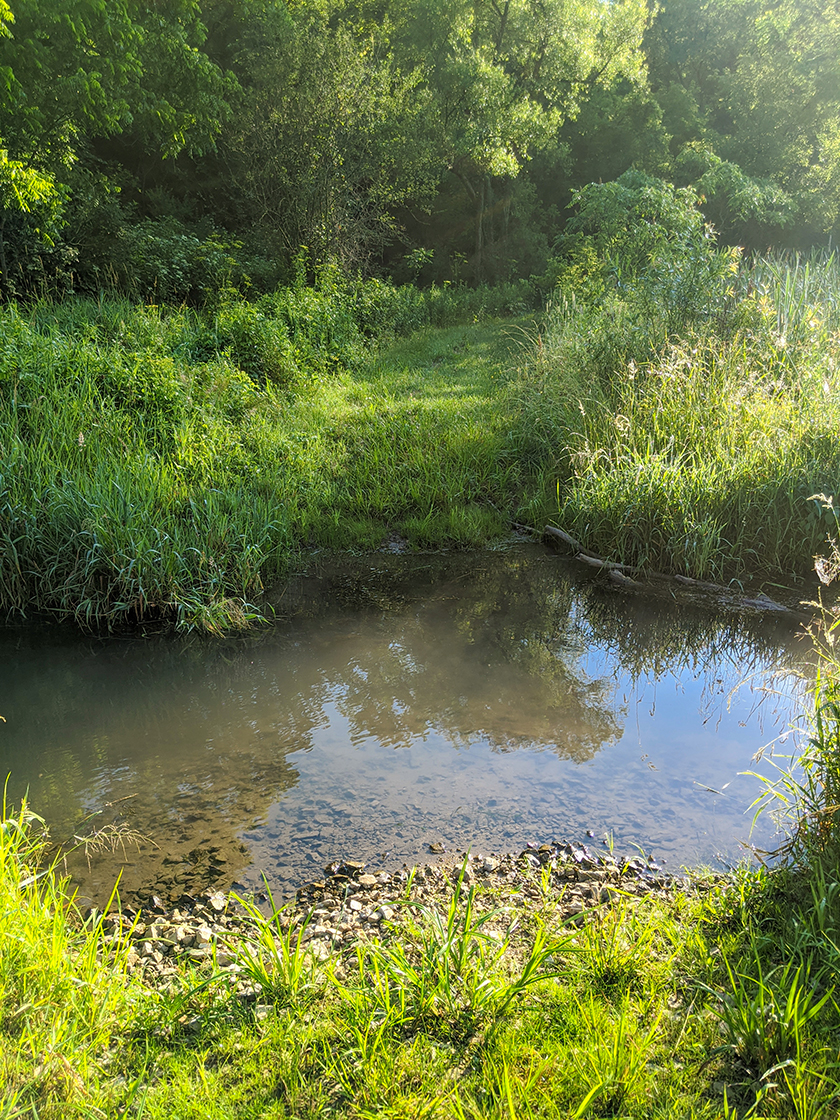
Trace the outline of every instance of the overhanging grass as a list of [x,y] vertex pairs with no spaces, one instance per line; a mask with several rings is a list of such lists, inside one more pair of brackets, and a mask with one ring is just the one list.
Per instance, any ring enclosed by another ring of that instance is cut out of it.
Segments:
[[[311,547],[369,550],[396,532],[414,546],[478,546],[504,534],[513,518],[538,525],[553,519],[600,554],[635,565],[720,580],[791,581],[805,577],[832,524],[812,494],[834,494],[840,482],[840,355],[836,261],[745,266],[712,301],[714,315],[687,318],[676,336],[673,314],[657,306],[648,287],[603,293],[587,304],[563,297],[529,352],[522,322],[428,326],[481,306],[482,293],[422,293],[373,284],[279,293],[256,304],[224,303],[213,314],[82,301],[0,311],[0,610],[11,616],[44,610],[92,627],[158,619],[217,632],[258,619],[264,588],[284,575],[300,552]],[[372,340],[391,315],[409,338]]]
[[507,348],[501,327],[438,328],[367,363],[310,368],[278,383],[245,375],[227,351],[206,353],[195,341],[202,329],[192,315],[114,305],[78,305],[49,314],[44,306],[27,316],[11,307],[0,314],[0,606],[9,614],[46,610],[90,626],[162,618],[213,632],[245,624],[257,616],[262,589],[283,575],[298,548],[376,548],[392,530],[416,544],[481,544],[504,531],[516,474],[500,453],[503,430],[496,375]]

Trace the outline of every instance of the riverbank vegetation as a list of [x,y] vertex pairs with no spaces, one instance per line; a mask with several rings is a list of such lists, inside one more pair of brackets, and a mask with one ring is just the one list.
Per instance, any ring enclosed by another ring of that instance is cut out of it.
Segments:
[[[835,11],[799,2],[642,0],[429,4],[98,0],[0,2],[0,612],[18,622],[39,611],[92,628],[152,622],[219,633],[266,616],[265,590],[307,549],[483,545],[512,524],[553,520],[603,556],[647,568],[745,584],[804,582],[835,524],[840,420],[837,232],[840,209],[840,22]],[[829,645],[801,767],[774,790],[794,813],[784,863],[658,898],[619,897],[572,923],[537,867],[526,889],[450,887],[423,907],[397,906],[393,931],[333,960],[314,959],[295,934],[253,916],[252,940],[231,947],[240,973],[196,962],[154,987],[128,971],[128,945],[76,912],[28,809],[4,810],[0,831],[0,1118],[334,1116],[361,1117],[835,1117],[840,1109],[837,1051],[840,918],[836,824],[840,670]],[[502,908],[493,938],[481,907]]]
[[[143,308],[117,302],[77,302],[0,310],[2,412],[0,471],[0,605],[13,615],[43,609],[90,626],[162,618],[213,631],[257,618],[261,589],[286,572],[291,558],[301,548],[376,548],[392,529],[417,545],[481,543],[504,532],[517,465],[503,461],[498,354],[491,345],[499,330],[444,325],[522,308],[520,286],[457,292],[337,282],[326,290],[304,286],[283,291],[254,305],[235,300],[206,315],[186,309]],[[388,332],[426,331],[377,359],[371,335],[380,338]]]
[[757,588],[765,581],[803,586],[834,522],[819,495],[833,495],[840,472],[838,264],[833,253],[745,258],[716,244],[692,195],[635,172],[616,183],[587,188],[547,312],[533,309],[539,297],[527,283],[483,288],[420,288],[344,278],[334,269],[251,303],[225,292],[204,310],[137,305],[121,299],[48,301],[0,308],[0,609],[12,619],[43,611],[91,628],[158,622],[214,632],[246,625],[266,615],[264,592],[309,548],[374,550],[394,536],[409,548],[481,546],[506,534],[512,522],[558,524],[602,556],[641,567]]
[[[196,1118],[291,1116],[566,1117],[834,1117],[840,1104],[836,1054],[840,920],[835,802],[840,711],[837,701],[837,663],[828,656],[814,698],[815,710],[796,777],[787,772],[769,796],[786,801],[788,838],[781,864],[668,884],[637,857],[625,877],[615,873],[613,860],[583,862],[550,847],[516,861],[479,860],[471,872],[455,866],[449,878],[389,879],[389,902],[377,902],[376,925],[332,951],[307,929],[336,918],[327,908],[308,915],[305,891],[296,911],[262,912],[248,906],[236,933],[224,935],[214,954],[193,949],[151,981],[137,967],[137,931],[94,912],[83,924],[54,865],[46,867],[40,821],[26,808],[5,811],[0,838],[0,992],[0,1077],[3,1117],[126,1116]],[[162,916],[144,930],[149,952],[176,934]],[[343,899],[367,909],[364,891]]]
[[727,582],[799,584],[832,526],[815,494],[833,495],[837,480],[837,266],[840,76],[834,44],[840,23],[793,0],[765,9],[750,0],[709,7],[694,0],[546,3],[424,5],[186,0],[154,6],[81,0],[59,9],[43,0],[0,1],[0,565],[0,613],[14,620],[42,611],[94,629],[153,622],[219,632],[266,616],[265,592],[308,548],[370,549],[394,539],[411,547],[483,545],[518,521],[537,528],[552,519],[597,553],[630,565]]
[[[834,522],[817,495],[835,493],[840,473],[838,362],[840,267],[835,255],[744,257],[738,250],[715,247],[690,194],[631,171],[613,184],[593,184],[581,191],[567,255],[536,350],[517,388],[519,451],[546,473],[544,492],[556,485],[556,522],[594,551],[617,561],[704,578],[747,581],[761,572],[783,581],[804,573]],[[532,520],[550,513],[538,500]]]

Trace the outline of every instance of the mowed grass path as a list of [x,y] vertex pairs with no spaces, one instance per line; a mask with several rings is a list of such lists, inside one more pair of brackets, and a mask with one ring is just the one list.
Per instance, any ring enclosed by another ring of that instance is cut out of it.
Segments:
[[216,632],[247,624],[259,615],[263,589],[287,573],[297,554],[313,547],[369,551],[397,532],[415,547],[481,545],[506,531],[522,486],[520,467],[509,449],[509,379],[522,328],[512,321],[428,329],[386,350],[355,335],[338,361],[329,339],[294,350],[297,371],[276,377],[260,370],[257,328],[229,346],[191,312],[120,305],[73,304],[0,314],[0,611],[18,619],[43,610],[89,627],[130,624],[151,618]]
[[288,505],[294,510],[294,534],[301,543],[344,548],[378,547],[388,530],[403,534],[412,545],[479,545],[506,531],[522,480],[508,448],[509,417],[506,387],[524,335],[524,325],[507,322],[426,330],[388,348],[362,369],[315,381],[290,405],[285,417],[286,439],[300,443],[298,469],[289,476]]

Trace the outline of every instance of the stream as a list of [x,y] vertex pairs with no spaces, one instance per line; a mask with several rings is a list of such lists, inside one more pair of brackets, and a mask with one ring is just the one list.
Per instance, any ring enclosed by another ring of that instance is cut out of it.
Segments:
[[668,869],[705,864],[717,867],[743,859],[748,845],[771,848],[776,828],[766,813],[753,827],[748,807],[761,790],[750,769],[772,774],[770,759],[752,760],[773,739],[776,753],[790,753],[809,677],[808,647],[789,620],[700,610],[626,596],[537,545],[512,544],[499,550],[318,559],[274,596],[276,622],[259,632],[231,639],[84,637],[56,626],[0,631],[0,757],[11,805],[27,790],[31,807],[46,819],[54,838],[72,846],[73,835],[95,837],[67,859],[82,899],[106,900],[119,873],[122,899],[157,893],[170,902],[211,885],[259,892],[263,876],[279,895],[320,876],[329,861],[349,857],[387,868],[473,851],[502,851],[561,838],[653,856]]

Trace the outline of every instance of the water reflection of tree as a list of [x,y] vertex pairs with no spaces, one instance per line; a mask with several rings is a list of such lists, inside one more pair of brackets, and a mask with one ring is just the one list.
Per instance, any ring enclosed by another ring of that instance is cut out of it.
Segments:
[[622,734],[614,697],[614,682],[607,678],[590,679],[579,669],[580,649],[556,640],[557,633],[565,630],[576,598],[569,581],[558,581],[548,569],[536,568],[523,553],[503,553],[450,561],[446,580],[438,581],[420,601],[402,608],[398,632],[379,652],[378,656],[348,675],[346,690],[338,704],[357,736],[374,736],[386,746],[400,747],[432,730],[459,748],[481,739],[502,752],[524,746],[550,749],[562,757],[583,761]]
[[270,804],[299,781],[297,771],[286,759],[288,745],[269,742],[249,722],[242,703],[248,687],[229,689],[231,677],[244,674],[242,647],[204,643],[70,640],[54,633],[6,634],[0,644],[0,663],[14,665],[14,685],[4,699],[5,724],[0,724],[0,763],[11,776],[10,793],[14,799],[28,790],[37,810],[48,818],[56,835],[69,834],[92,813],[104,812],[98,820],[125,817],[159,842],[178,838],[183,817],[197,814],[207,821],[240,827],[243,820],[262,815]]
[[293,751],[313,746],[335,707],[347,721],[351,741],[372,738],[393,749],[434,732],[460,750],[481,739],[500,752],[528,746],[583,761],[620,737],[626,713],[615,692],[621,673],[635,680],[692,672],[711,684],[724,675],[732,681],[770,663],[789,668],[803,659],[786,627],[627,598],[579,576],[574,568],[537,548],[510,552],[348,561],[301,581],[280,603],[295,618],[278,629],[227,642],[89,643],[34,635],[5,639],[0,651],[7,687],[0,727],[0,762],[13,776],[13,794],[30,785],[39,809],[72,823],[89,810],[130,791],[136,794],[149,818],[168,819],[173,830],[189,800],[232,825],[260,814],[299,780]]
[[[788,625],[773,626],[762,619],[725,615],[622,595],[578,575],[575,569],[538,549],[447,558],[436,567],[428,561],[399,560],[357,573],[326,574],[329,602],[383,609],[383,618],[400,617],[390,640],[381,642],[374,660],[358,653],[339,687],[338,706],[351,725],[353,738],[374,737],[386,746],[399,747],[433,729],[459,747],[481,738],[500,751],[526,746],[550,748],[563,757],[584,760],[620,737],[626,711],[616,698],[616,680],[623,674],[633,683],[689,673],[704,680],[711,703],[722,677],[731,687],[754,672],[775,665],[782,671],[802,662]],[[591,650],[598,649],[601,670],[588,677],[585,665]],[[339,664],[326,673],[335,686],[343,675]],[[305,608],[314,617],[322,609],[316,601]]]
[[643,679],[657,681],[668,676],[675,679],[688,674],[703,681],[706,702],[713,705],[722,679],[731,690],[743,682],[770,683],[771,679],[798,677],[806,668],[806,651],[801,645],[796,627],[786,618],[765,617],[753,614],[717,613],[668,601],[621,594],[591,583],[579,599],[576,623],[583,642],[596,646],[636,683]]

